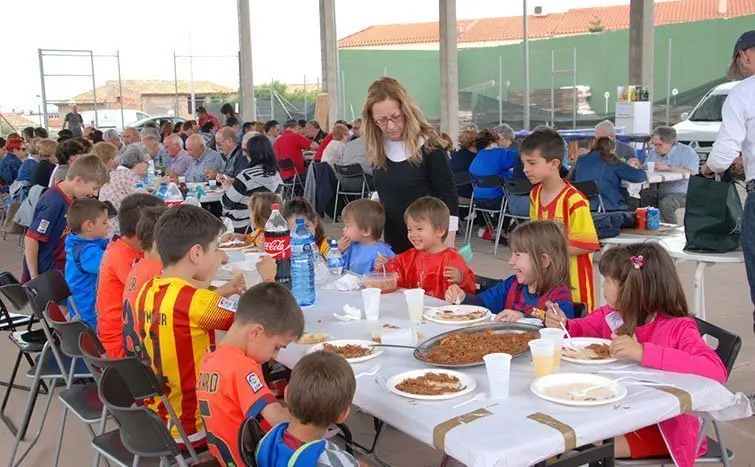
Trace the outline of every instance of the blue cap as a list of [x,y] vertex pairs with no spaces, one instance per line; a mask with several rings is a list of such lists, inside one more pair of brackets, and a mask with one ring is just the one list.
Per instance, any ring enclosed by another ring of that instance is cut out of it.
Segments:
[[750,48],[755,47],[755,30],[751,30],[746,32],[742,34],[736,42],[734,48],[733,55],[732,59],[736,58],[740,51],[744,51]]

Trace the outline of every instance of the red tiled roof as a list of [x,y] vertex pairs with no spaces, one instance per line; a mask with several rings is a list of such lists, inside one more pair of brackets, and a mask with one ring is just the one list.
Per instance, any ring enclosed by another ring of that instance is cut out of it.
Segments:
[[[561,13],[553,13],[541,16],[529,16],[529,38],[545,38],[564,35],[589,33],[590,24],[599,19],[605,31],[623,30],[629,28],[629,5],[576,9]],[[728,6],[726,14],[718,14],[719,0],[674,0],[666,2],[659,2],[654,5],[655,26],[720,18],[729,18],[750,15],[755,15],[755,0],[727,0]],[[339,48],[365,47],[403,44],[432,43],[439,41],[438,22],[380,25],[372,26],[338,40]],[[522,40],[522,20],[520,16],[459,20],[457,24],[458,43],[504,41]]]

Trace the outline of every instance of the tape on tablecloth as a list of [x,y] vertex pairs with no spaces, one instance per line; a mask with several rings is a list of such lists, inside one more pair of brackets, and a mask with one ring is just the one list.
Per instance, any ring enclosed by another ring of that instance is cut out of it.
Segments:
[[675,387],[667,386],[656,386],[655,389],[665,392],[674,396],[678,399],[680,406],[680,413],[682,414],[687,413],[692,411],[692,404],[691,395],[687,392],[681,389]]
[[564,439],[565,451],[566,452],[576,449],[576,434],[573,428],[549,415],[537,412],[526,417],[537,422],[543,424],[560,432]]
[[435,448],[445,452],[445,439],[448,432],[457,426],[467,424],[488,416],[493,413],[485,408],[481,408],[458,416],[445,421],[435,426],[433,430],[433,444]]

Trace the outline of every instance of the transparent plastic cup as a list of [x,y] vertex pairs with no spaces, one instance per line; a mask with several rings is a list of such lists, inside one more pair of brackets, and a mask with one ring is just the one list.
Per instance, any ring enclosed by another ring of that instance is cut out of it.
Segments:
[[410,326],[409,328],[400,329],[388,331],[381,334],[380,339],[382,344],[413,346],[417,346],[417,333],[414,326]]
[[566,333],[561,329],[549,328],[544,328],[539,331],[541,339],[545,339],[553,341],[554,345],[553,372],[558,371],[560,367],[561,355],[561,350],[563,347],[563,341]]
[[551,374],[554,370],[553,366],[555,346],[552,340],[543,339],[530,340],[529,345],[533,361],[535,376],[538,377],[545,376]]
[[414,323],[420,323],[422,320],[424,305],[424,298],[425,290],[419,288],[417,289],[413,289],[405,290],[404,293],[406,299],[409,317],[410,321]]
[[366,320],[373,321],[379,318],[380,303],[381,289],[375,288],[366,288],[361,291],[363,300],[365,316]]
[[648,161],[647,163],[646,161],[646,166],[648,174],[653,174],[655,170],[655,162],[652,162]]
[[490,390],[490,399],[505,399],[509,397],[510,370],[512,355],[504,353],[494,353],[483,356],[483,359],[485,363]]

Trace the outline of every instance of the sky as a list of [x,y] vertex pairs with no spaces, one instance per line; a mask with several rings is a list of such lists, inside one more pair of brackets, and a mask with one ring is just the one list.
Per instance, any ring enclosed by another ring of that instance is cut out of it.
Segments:
[[[177,58],[178,80],[190,80],[189,54],[196,56],[224,56],[219,58],[193,58],[193,76],[195,80],[208,80],[234,88],[238,87],[238,35],[237,4],[235,0],[184,0],[180,2],[163,0],[137,0],[116,3],[111,0],[77,0],[66,2],[55,0],[34,0],[33,9],[44,14],[30,16],[29,3],[15,1],[3,2],[4,18],[30,19],[4,21],[2,30],[3,44],[3,63],[0,75],[0,112],[36,110],[41,101],[38,48],[92,50],[98,57],[94,58],[95,81],[99,85],[110,79],[117,79],[116,59],[108,56],[119,52],[122,79],[174,79],[173,52],[182,57]],[[316,82],[320,74],[319,0],[288,0],[283,2],[250,0],[254,80],[257,85],[273,79],[289,83]],[[336,30],[339,38],[376,24],[408,23],[438,20],[438,0],[336,0]],[[457,19],[522,15],[522,3],[516,0],[457,0]],[[46,78],[47,100],[63,100],[91,89],[91,77],[51,77]],[[91,66],[90,57],[44,57],[45,74],[90,74]],[[528,0],[530,14],[535,5],[542,5],[547,12],[601,5],[627,4],[629,0]]]

